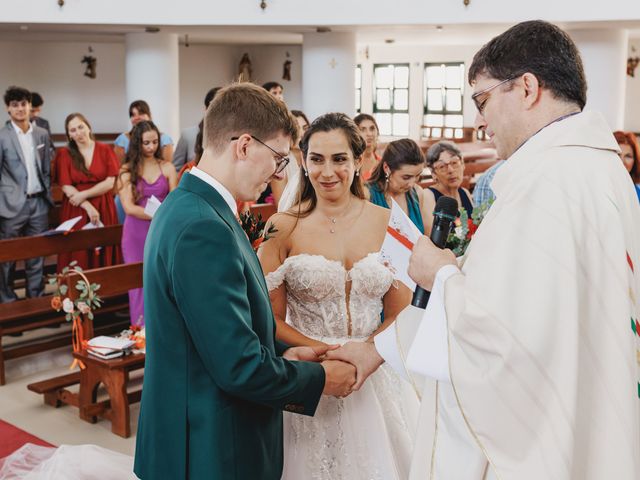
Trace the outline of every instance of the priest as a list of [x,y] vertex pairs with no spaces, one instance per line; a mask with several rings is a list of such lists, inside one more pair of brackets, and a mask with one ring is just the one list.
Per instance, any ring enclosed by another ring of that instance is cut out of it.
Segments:
[[640,479],[640,387],[639,381],[640,289],[640,212],[634,188],[617,154],[618,148],[610,128],[598,112],[584,110],[587,87],[582,63],[576,46],[564,31],[544,21],[521,22],[489,42],[475,56],[468,74],[478,112],[475,126],[485,130],[506,163],[497,173],[491,185],[497,197],[459,264],[450,251],[438,249],[424,236],[414,249],[408,274],[433,295],[415,334],[407,334],[403,316],[370,343],[349,343],[331,355],[351,362],[359,369],[357,387],[385,360],[414,381],[417,373],[428,378],[423,396],[421,440],[415,449],[412,478],[452,479],[555,480]]

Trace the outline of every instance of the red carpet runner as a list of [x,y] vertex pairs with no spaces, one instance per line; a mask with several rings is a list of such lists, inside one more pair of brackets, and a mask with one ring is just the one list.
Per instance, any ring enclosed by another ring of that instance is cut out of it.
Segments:
[[3,458],[9,455],[18,449],[26,443],[31,443],[43,446],[52,446],[52,445],[10,424],[0,420],[0,458]]

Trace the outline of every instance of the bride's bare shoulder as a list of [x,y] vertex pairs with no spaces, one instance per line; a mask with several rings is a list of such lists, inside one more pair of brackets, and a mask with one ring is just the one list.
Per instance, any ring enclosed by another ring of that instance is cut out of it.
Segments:
[[382,207],[366,201],[363,213],[366,217],[369,223],[371,223],[387,225],[389,221],[391,211],[387,208]]
[[267,223],[267,229],[270,225],[274,231],[270,236],[271,237],[283,239],[289,237],[299,220],[297,216],[286,212],[281,212],[275,214],[270,217]]

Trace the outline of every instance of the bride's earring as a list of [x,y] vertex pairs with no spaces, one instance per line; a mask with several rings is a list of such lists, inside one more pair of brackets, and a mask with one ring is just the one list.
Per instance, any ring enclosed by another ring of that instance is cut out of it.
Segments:
[[386,173],[385,176],[385,190],[388,186],[389,180],[389,173]]
[[356,170],[355,175],[358,176],[360,175],[360,171],[358,170]]
[[308,177],[308,173],[305,168],[304,172],[304,176],[307,177]]

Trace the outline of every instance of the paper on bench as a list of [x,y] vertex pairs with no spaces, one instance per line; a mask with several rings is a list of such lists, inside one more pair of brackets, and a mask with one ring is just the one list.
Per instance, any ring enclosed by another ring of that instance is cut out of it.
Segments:
[[97,336],[88,341],[88,346],[90,347],[90,351],[93,351],[102,355],[108,355],[128,349],[134,346],[135,342],[131,340],[122,338],[117,338],[106,336]]
[[104,226],[104,224],[100,221],[99,220],[97,225],[90,222],[89,222],[82,227],[81,230],[88,230],[98,228],[103,228]]
[[400,281],[406,285],[411,291],[415,290],[416,284],[408,275],[409,262],[413,246],[422,234],[398,204],[392,198],[391,213],[386,235],[381,250],[380,259],[393,273],[395,279]]
[[47,236],[68,233],[82,218],[82,216],[78,216],[73,218],[72,218],[63,222],[57,227],[55,229],[44,232],[43,235]]
[[160,206],[161,202],[158,198],[153,195],[148,199],[148,200],[144,210],[144,213],[153,218],[157,210]]

